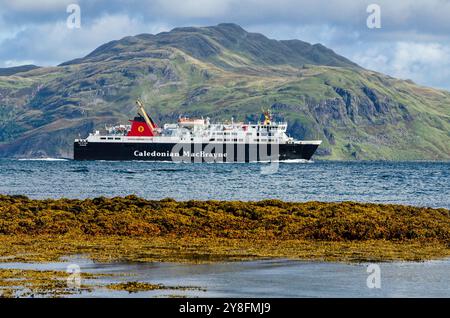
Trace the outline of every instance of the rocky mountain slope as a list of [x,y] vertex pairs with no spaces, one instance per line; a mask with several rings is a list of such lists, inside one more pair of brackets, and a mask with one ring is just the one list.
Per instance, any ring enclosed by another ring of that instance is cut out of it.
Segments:
[[324,142],[317,152],[318,158],[329,159],[450,160],[450,92],[418,86],[409,81],[400,80],[375,72],[364,69],[320,44],[313,45],[297,40],[281,41],[271,40],[260,34],[250,33],[235,24],[221,24],[213,27],[191,28],[179,28],[155,35],[147,34],[131,36],[104,44],[85,57],[63,63],[56,67],[43,67],[7,76],[0,76],[0,157],[72,157],[72,140],[79,135],[84,136],[94,128],[100,129],[106,124],[122,123],[135,114],[134,100],[139,97],[146,103],[147,109],[159,123],[174,121],[181,115],[210,117],[215,120],[233,119],[247,121],[258,120],[261,107],[271,107],[277,118],[287,120],[289,124],[289,134],[297,138],[322,138]]

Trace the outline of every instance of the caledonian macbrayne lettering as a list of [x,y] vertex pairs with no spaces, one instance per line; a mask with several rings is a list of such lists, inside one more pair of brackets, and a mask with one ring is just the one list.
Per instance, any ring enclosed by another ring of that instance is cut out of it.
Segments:
[[143,151],[135,150],[134,152],[134,156],[137,157],[166,157],[171,158],[175,157],[198,157],[205,158],[209,157],[214,158],[225,158],[227,157],[227,153],[213,153],[202,151],[198,152],[184,151],[183,152],[182,156],[179,155],[181,154],[177,152],[167,151],[163,152],[153,151]]

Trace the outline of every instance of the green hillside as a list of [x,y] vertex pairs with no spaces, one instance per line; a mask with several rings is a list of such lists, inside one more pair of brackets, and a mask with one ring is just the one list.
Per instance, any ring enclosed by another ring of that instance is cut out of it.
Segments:
[[227,119],[250,121],[258,120],[261,107],[271,107],[277,118],[289,121],[289,134],[297,138],[320,138],[324,141],[315,158],[331,159],[450,160],[450,92],[422,87],[378,73],[366,70],[319,44],[313,45],[298,40],[284,41],[271,40],[259,34],[249,33],[235,24],[221,24],[215,27],[195,28],[179,28],[155,35],[145,34],[125,38],[104,44],[85,57],[67,62],[55,67],[44,67],[8,76],[0,76],[0,157],[34,157],[38,156],[71,157],[73,139],[110,124],[124,122],[135,113],[134,99],[140,98],[146,103],[148,112],[160,123],[175,121],[179,115],[208,116],[214,120]]

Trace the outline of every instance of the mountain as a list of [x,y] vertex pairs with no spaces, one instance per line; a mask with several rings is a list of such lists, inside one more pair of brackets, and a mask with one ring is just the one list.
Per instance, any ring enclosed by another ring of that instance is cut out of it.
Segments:
[[289,134],[297,138],[320,138],[324,141],[316,154],[323,159],[450,160],[450,92],[419,86],[410,81],[399,80],[361,67],[320,44],[311,44],[297,40],[277,41],[255,33],[249,33],[236,24],[220,24],[216,26],[178,28],[154,35],[141,34],[106,43],[84,57],[63,63],[55,67],[45,67],[0,77],[0,157],[72,157],[72,141],[80,134],[84,136],[94,129],[101,129],[106,124],[124,123],[136,113],[134,100],[141,97],[148,111],[158,123],[173,122],[181,115],[204,116],[216,120],[231,119],[249,121],[259,120],[261,107],[271,107],[277,118],[289,121]]
[[35,69],[39,68],[39,66],[33,65],[22,65],[20,66],[11,67],[5,68],[0,68],[0,76],[8,76],[16,74],[16,73],[25,72]]
[[111,57],[116,54],[120,54],[125,58],[130,56],[142,58],[147,57],[153,57],[151,49],[157,49],[176,48],[196,59],[211,63],[219,67],[227,69],[234,69],[234,65],[225,60],[223,55],[227,53],[237,55],[237,62],[245,62],[253,64],[272,66],[273,65],[291,65],[295,67],[300,67],[305,64],[351,67],[357,67],[357,65],[320,44],[313,45],[299,40],[280,41],[272,40],[260,34],[247,32],[239,26],[234,24],[221,24],[215,27],[199,28],[190,27],[186,28],[176,28],[169,32],[164,32],[156,35],[144,34],[133,37],[127,37],[117,41],[112,41],[101,46],[85,57],[60,64],[64,66],[90,62],[98,62]]

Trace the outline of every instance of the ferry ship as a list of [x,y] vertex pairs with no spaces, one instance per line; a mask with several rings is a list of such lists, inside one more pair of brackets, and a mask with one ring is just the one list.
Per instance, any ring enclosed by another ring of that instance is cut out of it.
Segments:
[[129,125],[122,125],[107,127],[101,132],[97,130],[84,139],[74,139],[74,160],[134,160],[196,162],[249,162],[287,160],[310,160],[317,148],[321,144],[321,140],[296,140],[286,134],[287,122],[273,122],[271,111],[264,111],[264,121],[256,123],[231,122],[211,123],[209,119],[180,117],[177,123],[169,124],[159,127],[147,113],[142,102],[137,100],[138,114]]

